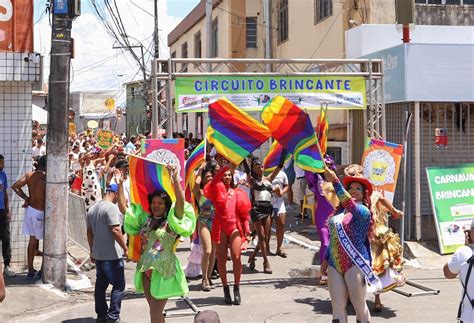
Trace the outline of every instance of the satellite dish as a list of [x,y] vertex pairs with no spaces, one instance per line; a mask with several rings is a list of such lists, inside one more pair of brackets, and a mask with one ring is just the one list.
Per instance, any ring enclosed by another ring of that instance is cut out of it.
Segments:
[[98,122],[94,120],[90,120],[87,124],[88,127],[92,129],[94,129],[98,127]]

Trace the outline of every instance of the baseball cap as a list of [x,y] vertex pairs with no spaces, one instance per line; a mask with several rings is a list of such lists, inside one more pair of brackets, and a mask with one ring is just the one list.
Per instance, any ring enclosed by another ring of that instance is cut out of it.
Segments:
[[109,185],[108,184],[106,191],[108,192],[112,192],[117,193],[119,188],[117,184],[113,183]]

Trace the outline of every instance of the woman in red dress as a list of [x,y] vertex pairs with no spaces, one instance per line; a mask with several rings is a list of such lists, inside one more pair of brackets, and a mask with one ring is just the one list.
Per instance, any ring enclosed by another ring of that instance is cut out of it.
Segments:
[[212,181],[205,186],[204,194],[213,204],[215,208],[215,212],[214,221],[212,226],[211,237],[217,246],[217,257],[218,269],[224,291],[224,300],[226,304],[232,304],[232,300],[226,274],[227,250],[230,249],[231,257],[233,265],[234,281],[234,305],[240,305],[241,301],[240,291],[239,287],[242,270],[241,255],[241,248],[243,240],[250,236],[249,225],[249,212],[251,205],[247,194],[242,190],[236,187],[233,181],[233,172],[226,163],[215,176]]

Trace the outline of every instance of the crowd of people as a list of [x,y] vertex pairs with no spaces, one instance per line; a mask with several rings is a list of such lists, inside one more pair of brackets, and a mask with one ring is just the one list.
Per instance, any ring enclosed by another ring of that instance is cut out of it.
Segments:
[[[328,155],[325,159],[326,168],[323,173],[306,172],[296,166],[293,160],[285,162],[283,155],[277,168],[270,174],[265,174],[263,165],[257,157],[249,156],[239,165],[233,165],[210,144],[207,148],[206,160],[195,174],[195,184],[193,191],[197,212],[186,200],[175,167],[168,166],[177,194],[175,203],[165,191],[148,192],[149,210],[130,205],[130,185],[128,155],[141,155],[142,139],[148,139],[150,134],[128,137],[121,135],[114,136],[111,146],[106,149],[99,148],[93,130],[70,136],[69,151],[70,191],[84,198],[87,215],[87,234],[91,252],[91,259],[95,264],[97,279],[95,289],[96,310],[99,320],[117,320],[120,316],[121,300],[125,286],[124,259],[129,259],[127,236],[140,236],[141,255],[137,260],[135,287],[146,295],[152,322],[164,322],[163,311],[168,298],[185,295],[188,291],[186,272],[175,255],[175,245],[185,237],[194,236],[194,244],[199,246],[198,274],[202,276],[201,287],[204,292],[212,290],[216,285],[212,280],[219,276],[223,290],[223,303],[238,305],[243,301],[240,291],[242,268],[242,253],[254,245],[247,259],[249,270],[256,270],[257,255],[262,255],[262,273],[272,274],[273,270],[269,260],[272,225],[275,221],[277,246],[274,253],[282,258],[291,257],[284,248],[283,239],[288,208],[298,209],[296,217],[303,218],[303,199],[309,188],[315,195],[315,221],[320,240],[321,284],[329,287],[335,322],[347,322],[346,306],[348,297],[356,310],[357,319],[363,322],[370,321],[370,312],[365,301],[367,284],[360,281],[366,281],[382,290],[403,284],[401,249],[397,236],[386,225],[387,211],[394,216],[403,216],[378,192],[374,191],[369,181],[363,178],[360,165],[352,165],[346,168],[343,180],[335,172],[334,160]],[[11,187],[25,201],[26,213],[22,232],[30,237],[28,248],[28,279],[37,279],[42,273],[33,269],[33,261],[38,252],[38,241],[42,239],[45,198],[46,159],[43,138],[36,138],[32,151],[35,161],[35,170],[26,174]],[[187,157],[200,142],[190,134],[185,141]],[[232,261],[233,281],[233,296],[227,276],[227,260]],[[8,213],[8,198],[6,194],[0,209],[2,217]],[[105,292],[110,283],[113,287],[109,306],[106,302]],[[379,286],[381,276],[389,275],[389,285]],[[383,308],[378,295],[374,310],[378,311]],[[8,184],[0,176],[0,187],[4,191]],[[22,189],[26,185],[29,189],[29,196]],[[8,261],[8,252],[3,251],[4,259]],[[10,270],[6,261],[5,274]]]

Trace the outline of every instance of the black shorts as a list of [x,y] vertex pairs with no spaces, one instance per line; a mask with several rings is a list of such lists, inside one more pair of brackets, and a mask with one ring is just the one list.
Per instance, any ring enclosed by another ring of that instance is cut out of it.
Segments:
[[254,201],[252,204],[252,208],[250,212],[251,218],[253,222],[258,221],[264,219],[272,214],[273,210],[273,207],[270,201]]

